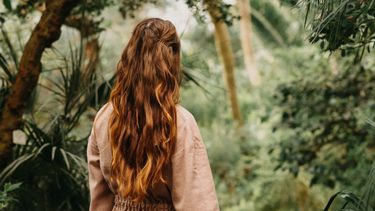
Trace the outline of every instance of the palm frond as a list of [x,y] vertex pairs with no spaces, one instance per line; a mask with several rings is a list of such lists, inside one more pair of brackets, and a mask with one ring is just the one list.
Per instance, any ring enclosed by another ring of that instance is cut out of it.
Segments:
[[8,32],[4,29],[2,25],[0,27],[0,31],[3,39],[5,43],[7,48],[8,48],[9,54],[11,57],[15,67],[15,69],[18,69],[19,63],[19,59],[17,53],[17,52],[14,47],[12,42],[9,37]]
[[373,211],[375,210],[371,207],[374,202],[375,184],[375,166],[374,166],[371,171],[366,186],[367,187],[365,193],[361,196],[359,196],[349,191],[340,191],[333,195],[331,197],[327,203],[324,209],[324,211],[330,211],[333,206],[334,202],[339,200],[339,199],[343,200],[342,206],[339,210],[343,211],[347,210],[356,211]]

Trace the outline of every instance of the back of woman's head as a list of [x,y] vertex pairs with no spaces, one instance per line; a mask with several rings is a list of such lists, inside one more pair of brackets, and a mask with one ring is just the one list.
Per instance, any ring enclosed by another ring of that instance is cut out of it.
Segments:
[[179,97],[180,69],[180,42],[174,25],[169,21],[156,18],[142,20],[135,28],[118,64],[116,75],[116,82],[110,96],[110,101],[114,109],[110,119],[109,131],[112,151],[111,180],[116,184],[118,193],[123,197],[130,198],[135,201],[141,201],[148,195],[151,187],[158,183],[167,183],[165,171],[170,161],[177,137],[176,112],[176,106]]

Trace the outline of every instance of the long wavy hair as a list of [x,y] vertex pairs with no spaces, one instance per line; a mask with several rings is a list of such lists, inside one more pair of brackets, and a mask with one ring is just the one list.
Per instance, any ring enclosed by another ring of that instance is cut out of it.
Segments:
[[111,181],[116,184],[118,193],[123,197],[132,199],[134,201],[141,201],[150,194],[150,188],[158,183],[167,183],[165,170],[170,162],[172,153],[175,146],[177,134],[176,105],[179,99],[179,88],[181,76],[180,61],[180,41],[174,25],[169,21],[156,18],[150,18],[142,21],[136,26],[130,39],[123,52],[117,67],[116,82],[111,92],[109,101],[113,104],[114,111],[110,116],[109,130],[112,153],[111,172]]

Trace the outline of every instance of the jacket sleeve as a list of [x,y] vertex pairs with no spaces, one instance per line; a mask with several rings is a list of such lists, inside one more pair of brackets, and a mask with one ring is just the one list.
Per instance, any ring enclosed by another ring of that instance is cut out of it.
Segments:
[[[96,139],[94,125],[91,131],[91,133],[88,139],[87,153],[88,167],[89,178],[90,200],[90,211],[111,211],[113,207],[114,199],[114,195],[111,191],[104,177],[100,168],[100,163],[99,150]],[[94,123],[95,125],[95,120]]]
[[206,149],[196,122],[192,115],[184,125],[182,130],[179,131],[178,139],[176,144],[175,153],[172,158],[172,184],[170,188],[172,193],[172,199],[174,208],[178,211],[215,211],[219,210],[218,200],[216,194],[215,187]]

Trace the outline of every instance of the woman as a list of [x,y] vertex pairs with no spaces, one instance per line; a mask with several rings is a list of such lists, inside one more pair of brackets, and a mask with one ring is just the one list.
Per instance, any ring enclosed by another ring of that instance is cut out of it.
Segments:
[[108,102],[100,109],[95,117],[87,149],[90,195],[91,195],[90,210],[98,211],[115,210],[179,210],[204,211],[219,210],[214,184],[206,150],[194,117],[188,111],[178,104],[181,72],[180,65],[180,42],[174,25],[169,21],[156,18],[142,20],[135,28],[118,64],[115,83]]

